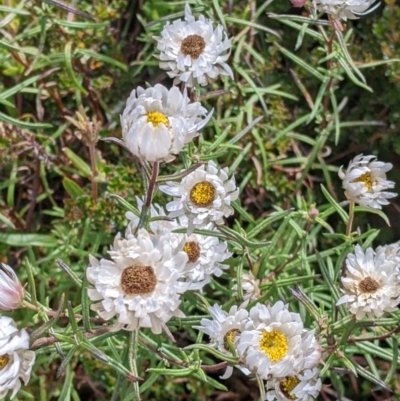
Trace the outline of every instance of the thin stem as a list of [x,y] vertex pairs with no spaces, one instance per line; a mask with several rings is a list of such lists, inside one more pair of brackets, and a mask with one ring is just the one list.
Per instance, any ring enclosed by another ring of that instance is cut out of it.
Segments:
[[[137,377],[138,375],[136,360],[137,360],[138,340],[138,330],[135,330],[130,333],[129,338],[128,361],[130,370],[133,375]],[[133,382],[134,394],[134,400],[136,401],[140,401],[141,399],[140,394],[139,383],[136,381]]]
[[146,226],[148,219],[149,211],[151,206],[152,200],[156,186],[159,170],[159,162],[154,162],[151,176],[149,182],[147,190],[146,198],[145,202],[142,207],[140,218],[138,225],[136,228],[135,235],[140,228]]
[[92,186],[92,197],[94,205],[96,205],[97,201],[98,189],[98,185],[96,179],[98,175],[97,162],[96,163],[95,144],[97,144],[93,141],[90,141],[89,145],[90,160],[91,164],[92,176],[91,182]]
[[354,208],[355,204],[354,201],[350,201],[349,206],[349,217],[346,228],[346,236],[349,237],[352,231],[352,227],[354,218]]

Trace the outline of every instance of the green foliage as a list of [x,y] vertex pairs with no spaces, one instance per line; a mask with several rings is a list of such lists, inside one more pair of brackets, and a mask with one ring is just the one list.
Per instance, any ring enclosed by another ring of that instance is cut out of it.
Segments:
[[[172,319],[167,325],[177,341],[174,345],[166,335],[155,336],[145,329],[134,335],[123,331],[115,333],[104,330],[104,322],[89,311],[85,273],[89,255],[105,257],[115,235],[125,229],[127,210],[137,212],[136,197],[143,198],[146,190],[145,172],[124,147],[102,139],[121,136],[119,118],[131,89],[161,82],[171,86],[168,76],[157,67],[154,38],[166,22],[183,16],[183,2],[79,1],[74,6],[94,19],[84,19],[45,2],[12,0],[0,8],[0,229],[0,260],[15,267],[22,283],[29,283],[27,299],[41,310],[20,309],[12,313],[13,318],[30,332],[43,328],[34,340],[37,359],[30,383],[19,392],[17,400],[136,400],[138,387],[143,400],[182,399],[207,400],[230,387],[208,368],[222,360],[233,361],[202,343],[202,337],[194,328],[207,313],[206,305],[223,304],[225,309],[243,300],[232,291],[233,282],[241,283],[241,273],[250,270],[261,280],[259,302],[287,301],[292,311],[299,312],[308,328],[315,328],[323,351],[322,377],[332,396],[361,397],[365,400],[376,385],[384,392],[395,386],[398,373],[398,336],[385,336],[398,331],[398,311],[376,320],[354,321],[343,306],[336,308],[342,265],[355,244],[372,245],[392,242],[400,237],[397,200],[383,212],[356,206],[353,227],[360,228],[346,233],[350,213],[336,172],[358,153],[377,154],[381,160],[390,161],[399,169],[396,156],[400,153],[399,125],[400,39],[398,28],[399,11],[393,0],[388,0],[377,11],[353,23],[349,20],[343,33],[326,23],[318,25],[291,9],[289,2],[248,2],[200,1],[191,3],[193,14],[203,13],[226,27],[233,44],[230,60],[236,79],[217,81],[198,94],[206,110],[215,109],[212,121],[172,164],[162,165],[159,183],[200,161],[217,160],[235,174],[241,197],[234,205],[235,216],[215,234],[226,240],[233,255],[223,276],[212,281],[201,295],[186,294],[181,308],[188,317]],[[99,137],[93,142],[81,135],[74,122],[80,105],[90,120],[100,122]],[[154,201],[165,205],[166,197],[158,191]],[[136,377],[144,379],[136,387]]]

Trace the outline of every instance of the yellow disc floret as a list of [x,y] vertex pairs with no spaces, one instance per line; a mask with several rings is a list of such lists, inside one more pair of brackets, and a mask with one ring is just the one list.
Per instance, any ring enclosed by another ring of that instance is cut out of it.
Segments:
[[148,122],[152,123],[154,127],[156,127],[161,124],[168,128],[169,126],[169,122],[168,117],[164,114],[160,112],[156,111],[152,111],[147,113],[147,122]]
[[288,340],[286,335],[279,331],[274,329],[273,331],[269,332],[264,330],[262,334],[262,338],[260,339],[259,346],[260,350],[264,352],[269,358],[273,362],[278,362],[284,358],[287,354],[289,349]]
[[293,376],[287,376],[280,384],[280,389],[287,399],[292,400],[296,400],[297,398],[295,395],[291,394],[291,393],[300,382],[300,381],[297,377]]
[[1,370],[8,364],[10,359],[9,355],[5,354],[6,355],[1,355],[0,358],[0,370]]
[[189,263],[193,263],[197,261],[199,259],[200,255],[200,247],[198,243],[194,241],[188,241],[190,242],[186,242],[183,248],[183,250],[188,256],[188,261]]
[[190,199],[195,206],[200,207],[210,207],[215,199],[216,197],[216,190],[213,184],[207,181],[203,181],[195,184],[190,191]]
[[367,187],[368,191],[371,191],[372,189],[372,185],[373,185],[371,173],[367,172],[352,181],[354,183],[359,182],[363,182],[366,187]]

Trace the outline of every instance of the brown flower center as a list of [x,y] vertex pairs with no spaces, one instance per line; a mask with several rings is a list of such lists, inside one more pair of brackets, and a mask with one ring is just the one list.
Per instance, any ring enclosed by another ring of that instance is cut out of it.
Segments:
[[1,370],[9,363],[10,359],[9,355],[5,354],[6,355],[1,355],[0,358],[0,370]]
[[200,207],[207,207],[211,206],[216,196],[216,190],[214,186],[210,182],[206,181],[202,181],[195,184],[190,191],[190,199],[195,206]]
[[189,35],[182,41],[181,46],[181,51],[185,56],[189,54],[192,59],[197,59],[203,52],[206,45],[206,43],[202,36],[196,35]]
[[121,278],[121,286],[124,293],[129,296],[136,295],[142,295],[151,294],[155,289],[157,282],[157,278],[152,267],[148,266],[137,265],[126,268],[122,273]]
[[189,263],[193,263],[197,261],[199,259],[200,255],[200,247],[198,243],[193,241],[188,241],[190,242],[186,242],[183,248],[183,251],[187,253],[189,259],[188,261]]
[[287,399],[292,400],[296,400],[297,398],[295,395],[291,394],[291,393],[300,382],[300,381],[297,377],[293,376],[289,376],[284,379],[284,380],[280,382],[279,387],[280,385],[280,389]]
[[359,284],[359,288],[361,292],[366,293],[372,293],[376,291],[380,286],[379,283],[370,277],[366,277],[366,278],[362,280]]
[[372,177],[370,173],[368,172],[361,175],[361,176],[357,178],[352,181],[353,183],[358,182],[363,182],[366,187],[367,187],[368,191],[371,191],[372,189],[373,182],[372,181]]
[[241,333],[239,329],[231,329],[225,334],[224,339],[224,347],[226,351],[230,351],[230,345],[233,346],[235,337]]

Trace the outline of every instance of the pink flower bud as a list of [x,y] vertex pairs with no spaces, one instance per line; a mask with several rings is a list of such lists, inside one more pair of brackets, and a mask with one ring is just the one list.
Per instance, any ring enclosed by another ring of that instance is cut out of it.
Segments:
[[307,1],[308,0],[290,0],[292,4],[293,7],[303,7],[304,5]]
[[15,273],[11,267],[5,264],[2,264],[3,270],[0,269],[0,310],[5,311],[11,311],[17,309],[21,304],[24,299],[25,291]]

